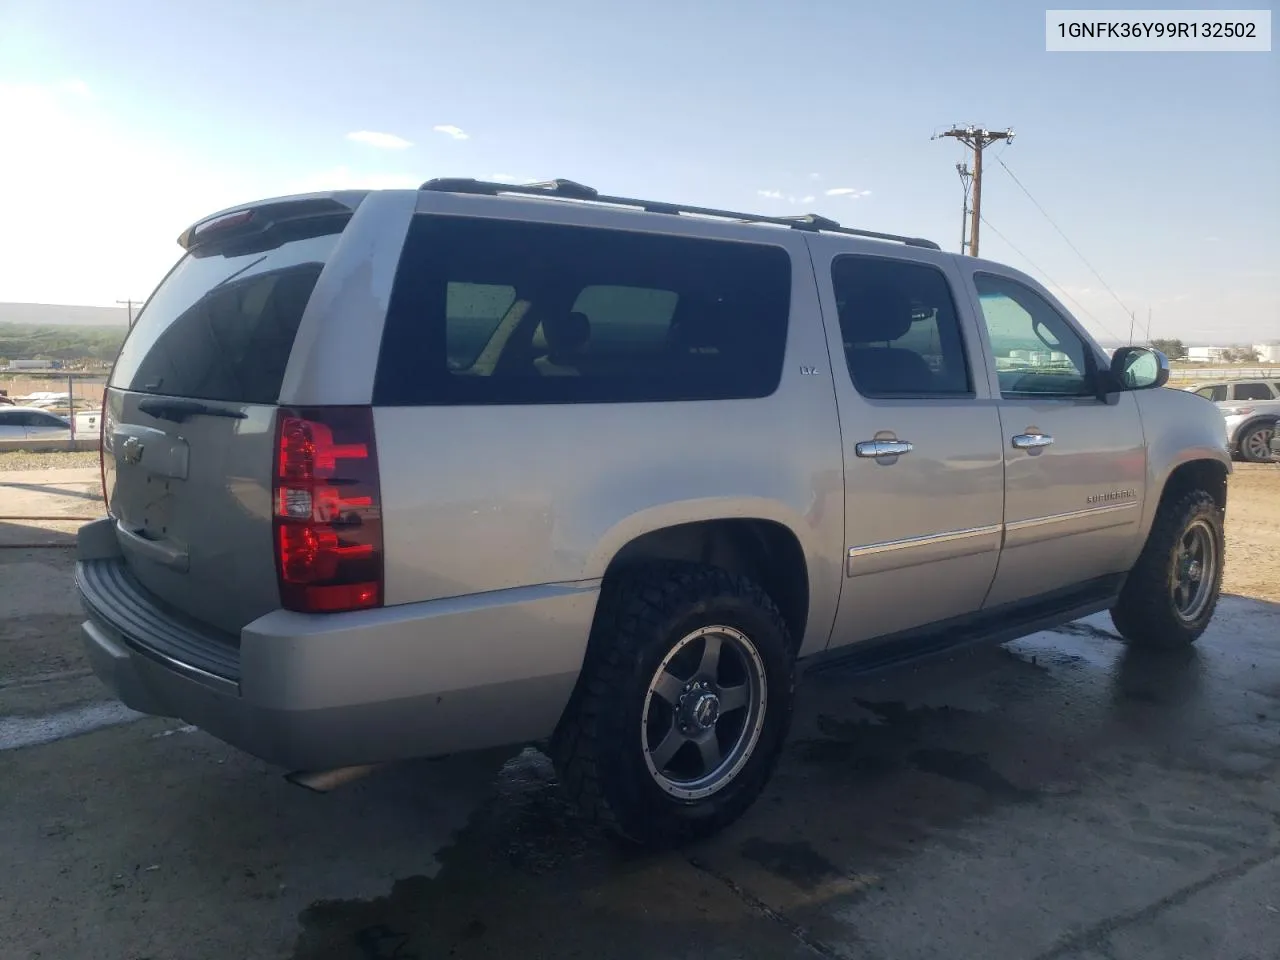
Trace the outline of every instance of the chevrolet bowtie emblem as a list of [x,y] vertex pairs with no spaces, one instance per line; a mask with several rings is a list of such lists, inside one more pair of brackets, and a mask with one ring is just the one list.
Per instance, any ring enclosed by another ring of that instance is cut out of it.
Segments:
[[144,450],[144,444],[138,437],[130,437],[124,441],[121,450],[121,457],[127,463],[136,464],[141,462]]

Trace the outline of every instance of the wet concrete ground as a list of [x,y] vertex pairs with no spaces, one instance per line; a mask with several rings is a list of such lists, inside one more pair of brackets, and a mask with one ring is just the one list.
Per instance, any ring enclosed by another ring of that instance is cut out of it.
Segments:
[[450,957],[733,958],[1277,960],[1280,946],[1280,605],[1229,596],[1199,648],[1185,654],[1143,655],[1116,642],[1106,615],[1013,643],[864,677],[832,670],[804,680],[793,736],[774,780],[747,817],[716,839],[674,855],[628,853],[583,825],[563,803],[545,760],[532,751],[405,765],[323,797],[286,785],[275,771],[175,722],[109,713],[76,648],[68,550],[0,549],[0,846],[8,869],[0,871],[0,958],[407,960]]

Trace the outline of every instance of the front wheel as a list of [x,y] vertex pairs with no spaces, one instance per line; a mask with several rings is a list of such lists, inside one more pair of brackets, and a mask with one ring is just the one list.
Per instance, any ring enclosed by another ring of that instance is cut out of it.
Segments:
[[552,742],[552,753],[564,785],[585,813],[628,840],[647,845],[662,845],[707,836],[738,818],[754,801],[771,775],[789,727],[794,687],[794,658],[786,625],[773,602],[751,581],[708,566],[664,563],[627,574],[606,585],[578,691]]
[[1272,423],[1260,423],[1249,428],[1242,434],[1238,445],[1241,458],[1251,463],[1267,463],[1272,459],[1270,443],[1276,431],[1276,425]]
[[1196,489],[1159,506],[1149,537],[1110,615],[1121,636],[1136,646],[1175,648],[1188,646],[1198,639],[1210,623],[1220,595],[1224,556],[1223,510],[1208,492]]

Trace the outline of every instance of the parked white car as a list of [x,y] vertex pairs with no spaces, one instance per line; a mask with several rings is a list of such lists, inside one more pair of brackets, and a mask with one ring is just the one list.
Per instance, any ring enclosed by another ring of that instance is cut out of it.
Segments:
[[23,406],[6,406],[0,408],[0,440],[47,439],[71,439],[71,425],[68,420],[38,408]]

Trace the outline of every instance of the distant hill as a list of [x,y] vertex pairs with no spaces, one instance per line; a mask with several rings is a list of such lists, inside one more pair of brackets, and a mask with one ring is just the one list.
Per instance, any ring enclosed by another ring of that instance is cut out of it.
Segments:
[[124,323],[112,326],[77,324],[25,324],[0,322],[0,357],[5,360],[28,359],[60,360],[72,363],[83,361],[112,362],[117,355],[127,331]]
[[0,303],[0,323],[36,326],[88,326],[117,327],[123,331],[128,328],[128,310],[123,307],[106,307],[28,303]]

